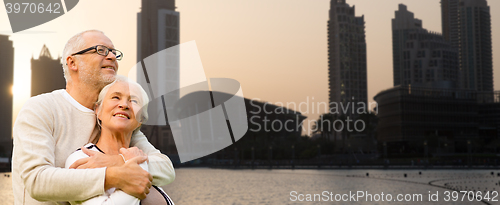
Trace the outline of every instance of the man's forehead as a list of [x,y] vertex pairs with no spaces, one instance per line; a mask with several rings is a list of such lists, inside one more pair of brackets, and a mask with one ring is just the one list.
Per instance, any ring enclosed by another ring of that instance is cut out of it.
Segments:
[[106,36],[102,33],[98,32],[88,32],[83,34],[83,38],[84,38],[87,45],[85,46],[88,47],[96,45],[104,45],[111,48],[114,48],[112,41]]

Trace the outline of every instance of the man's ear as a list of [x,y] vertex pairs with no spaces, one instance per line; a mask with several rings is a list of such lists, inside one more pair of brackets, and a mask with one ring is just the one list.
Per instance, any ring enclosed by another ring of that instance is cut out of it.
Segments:
[[77,71],[78,69],[76,65],[75,58],[74,56],[68,56],[66,59],[66,64],[69,70]]

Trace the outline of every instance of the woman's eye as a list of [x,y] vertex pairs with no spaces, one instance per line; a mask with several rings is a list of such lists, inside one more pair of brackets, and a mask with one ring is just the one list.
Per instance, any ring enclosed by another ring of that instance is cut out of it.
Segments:
[[132,103],[138,104],[138,100],[131,100]]
[[112,99],[119,99],[119,97],[117,96],[113,96]]

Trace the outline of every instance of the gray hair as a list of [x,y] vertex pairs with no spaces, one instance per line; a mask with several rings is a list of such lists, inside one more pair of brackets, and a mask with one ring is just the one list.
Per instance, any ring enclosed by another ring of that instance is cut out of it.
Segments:
[[72,81],[71,80],[71,79],[66,61],[67,57],[83,48],[83,47],[86,43],[84,37],[83,39],[83,34],[90,32],[98,32],[104,34],[102,31],[96,30],[86,30],[75,35],[69,39],[64,48],[61,60],[62,67],[63,69],[64,77],[67,83]]
[[[140,96],[139,96],[142,108],[141,108],[136,116],[137,122],[144,123],[148,120],[148,114],[147,109],[149,101],[149,98],[146,92],[142,87],[141,85],[123,76],[119,75],[117,75],[114,81],[111,83],[105,86],[100,92],[98,96],[98,99],[95,105],[95,108],[98,108],[98,113],[96,113],[96,117],[101,113],[102,109],[101,110],[102,104],[102,103],[110,87],[119,82],[124,82],[129,84],[129,85],[137,87],[140,91]],[[101,127],[99,119],[96,120]],[[141,128],[137,128],[134,132],[134,133],[138,130]]]

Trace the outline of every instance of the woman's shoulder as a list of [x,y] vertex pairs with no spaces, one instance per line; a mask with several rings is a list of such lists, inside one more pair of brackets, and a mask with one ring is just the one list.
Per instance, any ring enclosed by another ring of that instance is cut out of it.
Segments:
[[[81,148],[79,148],[71,154],[67,159],[65,164],[65,168],[69,168],[74,162],[80,159],[81,159],[85,158],[90,157],[82,151]],[[88,149],[95,150],[97,151],[97,147],[93,143],[89,143],[84,146]]]

